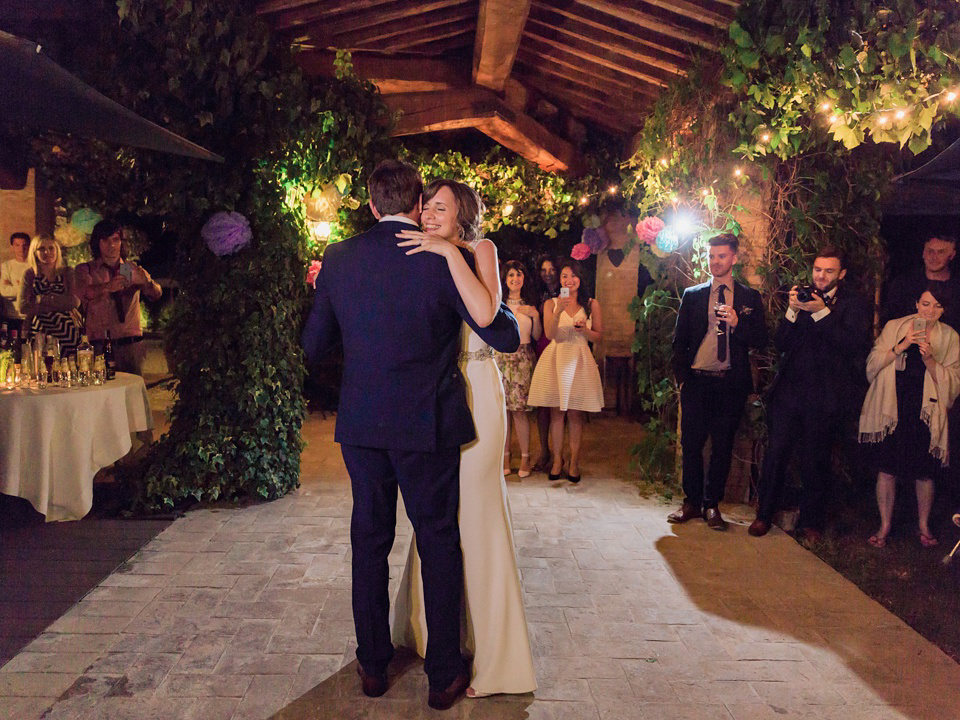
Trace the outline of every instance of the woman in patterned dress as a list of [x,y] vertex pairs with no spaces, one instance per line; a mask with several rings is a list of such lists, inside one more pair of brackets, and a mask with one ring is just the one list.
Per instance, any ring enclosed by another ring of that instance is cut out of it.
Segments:
[[24,274],[17,305],[19,312],[25,316],[25,327],[29,328],[31,337],[41,332],[48,337],[55,337],[59,342],[62,357],[75,352],[80,339],[78,308],[81,302],[75,293],[73,271],[64,265],[61,247],[57,241],[47,236],[36,236],[31,242],[28,252],[28,267]]
[[523,264],[515,260],[505,262],[501,270],[501,283],[507,304],[516,317],[521,337],[521,345],[515,353],[495,353],[495,359],[502,375],[507,414],[507,434],[503,462],[505,476],[511,475],[510,458],[511,434],[516,434],[521,452],[521,463],[517,474],[521,479],[531,475],[530,450],[530,427],[527,400],[535,362],[535,354],[532,343],[536,342],[541,334],[539,312],[533,297],[532,284],[527,283]]

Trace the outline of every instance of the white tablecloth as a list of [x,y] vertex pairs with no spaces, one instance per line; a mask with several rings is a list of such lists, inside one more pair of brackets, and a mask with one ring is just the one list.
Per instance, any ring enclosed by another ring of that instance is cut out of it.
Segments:
[[92,507],[93,478],[97,471],[112,464],[130,451],[132,432],[152,429],[153,422],[144,380],[137,375],[117,373],[116,378],[103,385],[83,388],[0,389],[0,492],[25,499],[49,521],[76,520],[86,515]]

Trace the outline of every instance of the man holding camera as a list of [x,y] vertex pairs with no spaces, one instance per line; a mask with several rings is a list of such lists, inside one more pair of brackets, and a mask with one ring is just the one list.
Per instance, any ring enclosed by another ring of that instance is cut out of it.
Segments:
[[824,247],[813,261],[813,285],[791,288],[789,295],[789,306],[775,333],[775,344],[780,356],[779,369],[768,394],[767,409],[769,436],[759,483],[757,516],[747,531],[754,536],[763,536],[769,531],[781,494],[789,461],[794,450],[798,450],[802,484],[798,535],[811,543],[820,538],[824,524],[826,499],[830,484],[830,459],[833,441],[840,433],[846,411],[857,403],[863,383],[863,363],[870,346],[871,309],[866,300],[848,291],[841,283],[847,272],[843,252],[833,247]]
[[[749,351],[763,346],[768,341],[761,296],[757,291],[734,281],[731,273],[736,262],[739,243],[735,235],[724,233],[709,240],[708,258],[711,281],[685,289],[678,314],[673,345],[673,369],[681,394],[681,435],[684,501],[680,509],[667,517],[669,523],[681,523],[703,516],[711,530],[725,530],[727,526],[717,506],[723,498],[731,463],[734,442],[748,394],[752,391]],[[709,436],[712,446],[708,472],[704,473],[703,450]]]

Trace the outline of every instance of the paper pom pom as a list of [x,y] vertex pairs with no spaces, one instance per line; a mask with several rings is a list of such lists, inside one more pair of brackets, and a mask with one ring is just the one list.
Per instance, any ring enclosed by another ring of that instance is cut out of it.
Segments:
[[587,259],[592,254],[589,246],[586,243],[582,242],[573,246],[571,250],[571,257],[576,260],[581,261]]
[[665,223],[658,217],[651,216],[645,218],[638,223],[636,229],[638,239],[646,245],[651,245],[657,242],[658,234],[665,228]]
[[201,235],[208,248],[215,254],[221,257],[234,253],[251,242],[252,236],[249,222],[241,213],[222,211],[215,214],[206,222],[201,231]]
[[316,284],[316,280],[321,268],[322,264],[318,259],[311,262],[311,263],[307,271],[306,279],[306,283],[315,288]]
[[100,214],[89,208],[81,208],[74,212],[71,217],[70,224],[73,228],[85,235],[90,235],[94,227],[102,218]]
[[610,240],[605,230],[601,227],[589,227],[584,229],[581,237],[582,243],[587,245],[591,253],[596,254],[606,249],[610,244]]

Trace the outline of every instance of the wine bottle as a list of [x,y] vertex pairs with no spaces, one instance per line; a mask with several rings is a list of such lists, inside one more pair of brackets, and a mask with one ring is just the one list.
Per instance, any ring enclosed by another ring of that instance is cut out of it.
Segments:
[[85,332],[81,337],[81,341],[77,348],[76,356],[77,362],[77,377],[78,385],[85,387],[90,385],[91,374],[93,370],[93,362],[94,352],[93,347],[88,340],[88,336]]
[[105,334],[104,354],[106,370],[106,380],[111,380],[115,378],[116,372],[116,365],[110,331],[108,329]]

